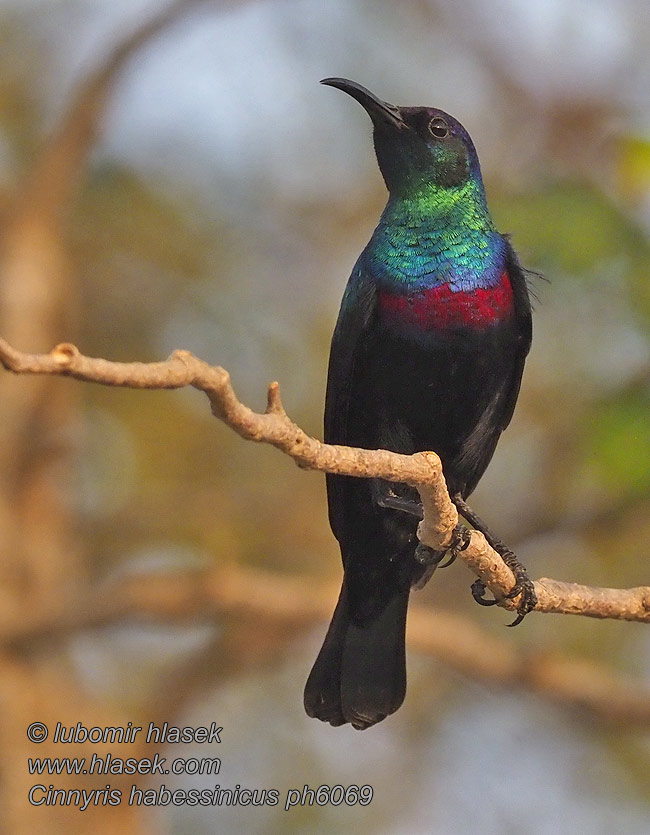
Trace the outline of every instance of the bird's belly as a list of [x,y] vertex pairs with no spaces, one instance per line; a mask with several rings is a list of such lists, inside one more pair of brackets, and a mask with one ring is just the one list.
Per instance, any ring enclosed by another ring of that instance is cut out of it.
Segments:
[[[368,384],[374,388],[372,398],[377,445],[405,453],[428,449],[436,451],[441,457],[450,486],[459,489],[476,478],[486,452],[485,467],[500,433],[500,407],[486,423],[485,417],[512,377],[516,353],[517,338],[515,318],[511,317],[504,321],[494,321],[487,327],[450,326],[444,329],[434,328],[416,337],[406,331],[383,330]],[[457,464],[467,442],[479,425],[483,426],[475,460],[466,460],[460,470]]]
[[433,287],[401,292],[384,289],[379,292],[379,308],[381,321],[387,328],[413,330],[422,332],[439,331],[460,328],[484,328],[510,318],[514,312],[513,292],[507,272],[503,272],[498,282],[492,286],[455,290],[447,282]]

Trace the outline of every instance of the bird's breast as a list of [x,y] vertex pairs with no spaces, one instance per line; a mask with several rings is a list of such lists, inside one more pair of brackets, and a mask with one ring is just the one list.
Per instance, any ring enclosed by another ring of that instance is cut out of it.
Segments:
[[489,286],[478,286],[468,289],[456,289],[447,282],[431,287],[398,292],[383,288],[379,291],[379,309],[381,322],[389,327],[408,328],[426,332],[464,328],[483,329],[508,319],[513,315],[514,309],[513,291],[508,274],[504,271],[497,282]]

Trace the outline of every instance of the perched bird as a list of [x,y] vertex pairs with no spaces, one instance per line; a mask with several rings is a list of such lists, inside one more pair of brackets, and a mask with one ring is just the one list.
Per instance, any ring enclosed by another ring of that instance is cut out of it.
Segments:
[[[325,410],[325,441],[361,448],[383,448],[402,453],[431,450],[439,454],[450,495],[462,503],[472,493],[492,457],[500,435],[511,420],[532,335],[530,303],[525,275],[507,238],[497,231],[489,213],[477,154],[469,134],[457,120],[441,110],[425,107],[397,107],[382,101],[361,85],[339,77],[321,82],[346,92],[362,105],[373,122],[376,157],[390,196],[378,225],[354,267],[344,295],[331,346]],[[406,695],[405,624],[410,589],[430,573],[417,556],[417,493],[410,488],[377,480],[327,475],[329,521],[341,548],[344,571],[341,593],[326,638],[305,686],[305,712],[335,726],[350,723],[359,730],[373,725],[398,709]],[[521,605],[530,609],[530,595]],[[432,552],[433,566],[441,558]]]

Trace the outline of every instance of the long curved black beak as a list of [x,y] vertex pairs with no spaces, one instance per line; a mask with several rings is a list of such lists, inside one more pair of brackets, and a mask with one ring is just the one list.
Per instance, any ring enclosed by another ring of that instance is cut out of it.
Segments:
[[365,87],[353,81],[342,78],[325,78],[319,83],[337,88],[348,94],[359,102],[369,115],[376,127],[387,124],[399,130],[407,127],[403,119],[399,108],[381,100]]

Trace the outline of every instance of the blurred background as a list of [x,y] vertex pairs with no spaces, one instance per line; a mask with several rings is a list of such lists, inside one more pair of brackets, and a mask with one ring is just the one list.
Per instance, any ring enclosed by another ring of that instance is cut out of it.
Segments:
[[[523,264],[549,279],[535,279],[534,341],[516,414],[472,503],[536,576],[621,588],[650,583],[650,17],[645,0],[407,0],[397,3],[362,0],[184,0],[0,0],[0,334],[17,348],[34,353],[71,340],[86,354],[124,361],[161,359],[180,347],[227,368],[243,402],[261,411],[268,382],[280,380],[286,410],[308,433],[320,437],[329,340],[345,283],[384,206],[385,192],[372,152],[369,120],[354,101],[317,83],[332,74],[354,78],[394,104],[438,106],[460,119],[476,141],[496,226],[510,234]],[[244,442],[211,417],[206,399],[194,391],[139,392],[4,374],[0,376],[0,785],[8,832],[115,833],[314,832],[433,833],[437,835],[650,832],[650,749],[647,723],[612,721],[581,705],[579,670],[589,664],[642,693],[650,686],[650,633],[645,625],[535,614],[511,632],[507,612],[475,606],[468,591],[472,578],[460,562],[411,599],[414,605],[457,616],[457,632],[478,630],[521,658],[559,657],[576,666],[576,697],[572,704],[467,669],[464,675],[437,654],[410,650],[408,698],[397,714],[365,733],[319,724],[302,713],[302,690],[335,603],[341,558],[327,524],[323,476],[301,471],[273,449]],[[29,744],[24,729],[34,720],[97,726],[158,723],[224,726],[221,746],[168,746],[165,756],[221,756],[220,775],[168,778],[167,786],[275,788],[281,792],[305,785],[373,785],[369,807],[128,807],[28,806],[30,785],[146,787],[146,778],[29,776],[28,756],[90,756],[101,748]],[[263,598],[265,581],[287,592],[288,610],[271,617],[254,603],[208,607],[189,593],[179,606],[165,592],[227,575]],[[290,612],[317,587],[327,601],[310,616]]]

